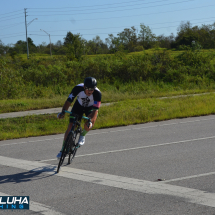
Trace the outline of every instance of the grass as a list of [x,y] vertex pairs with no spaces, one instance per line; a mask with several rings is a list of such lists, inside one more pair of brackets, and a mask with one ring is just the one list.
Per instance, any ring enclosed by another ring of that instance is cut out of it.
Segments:
[[[196,85],[192,83],[190,84],[174,86],[174,85],[162,83],[162,82],[158,83],[148,82],[122,83],[115,82],[114,84],[105,84],[99,83],[99,86],[98,86],[102,93],[102,103],[123,101],[128,99],[133,100],[143,99],[148,98],[156,98],[164,96],[166,97],[178,95],[197,94],[195,93],[211,92],[215,91],[215,84],[211,83],[211,85],[209,86]],[[70,87],[66,86],[64,91],[69,92],[65,95],[55,95],[51,92],[49,96],[50,91],[49,89],[47,95],[45,98],[29,99],[26,98],[20,99],[0,100],[0,113],[4,113],[21,111],[42,109],[51,108],[62,107],[70,92],[73,86]]]
[[[110,127],[123,126],[134,124],[145,123],[149,122],[166,120],[170,119],[215,114],[215,102],[210,102],[215,100],[215,94],[207,94],[209,95],[195,96],[191,96],[174,99],[160,99],[150,98],[138,100],[132,100],[122,101],[109,106],[100,107],[99,116],[95,125],[94,129],[98,129]],[[67,127],[68,121],[68,116],[66,116],[64,120],[59,120],[56,118],[56,114],[47,115],[31,116],[20,118],[16,118],[0,119],[0,140],[12,139],[17,138],[34,136],[49,135],[53,134],[64,133]]]
[[[173,56],[175,57],[184,52],[184,50],[170,50],[163,48],[153,48],[155,49],[150,49],[142,51],[136,52],[131,52],[127,54],[130,56],[134,55],[151,54],[158,51],[162,51],[166,50],[168,52]],[[57,58],[67,57],[64,55],[56,55],[50,56],[50,54],[42,54],[37,53],[30,55],[30,57],[38,59],[41,58],[43,58],[50,59],[54,57]],[[85,55],[85,57],[91,57],[89,58],[100,56],[115,55],[113,54],[98,54],[94,55]],[[202,51],[205,53],[215,53],[215,49],[203,49]],[[20,54],[17,56],[19,56],[23,59],[27,59],[27,54]]]
[[21,111],[31,110],[44,109],[57,107],[61,107],[64,104],[66,97],[61,96],[57,96],[53,98],[48,98],[30,99],[20,99],[2,100],[0,102],[0,113],[16,112]]

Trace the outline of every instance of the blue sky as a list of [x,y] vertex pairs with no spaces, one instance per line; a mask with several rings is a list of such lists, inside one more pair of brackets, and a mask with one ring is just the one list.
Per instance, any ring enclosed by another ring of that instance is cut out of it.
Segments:
[[129,0],[107,0],[109,1],[101,0],[81,0],[77,1],[71,0],[39,0],[35,1],[31,0],[1,0],[0,5],[0,40],[5,44],[14,44],[19,40],[26,40],[24,7],[27,9],[27,29],[28,35],[37,46],[43,42],[49,45],[49,37],[45,32],[51,35],[51,43],[56,43],[59,39],[63,42],[68,30],[75,34],[79,32],[83,39],[90,40],[98,35],[105,43],[105,40],[111,32],[115,36],[125,28],[136,27],[137,31],[140,30],[140,24],[143,23],[151,29],[156,36],[162,35],[169,36],[172,32],[175,36],[177,33],[177,29],[181,22],[191,21],[192,26],[206,24],[206,25],[215,23],[215,0]]

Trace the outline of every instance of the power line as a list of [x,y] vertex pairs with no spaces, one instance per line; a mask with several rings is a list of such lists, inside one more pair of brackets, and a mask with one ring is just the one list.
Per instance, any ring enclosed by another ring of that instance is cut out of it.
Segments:
[[3,30],[8,29],[22,24],[24,23],[22,21],[21,23],[10,25],[10,27],[2,28],[0,29]]
[[[0,26],[0,28],[7,27],[14,25],[21,24],[19,23],[16,23],[8,25]],[[22,21],[21,23],[23,23]]]
[[[173,3],[158,5],[151,6],[145,7],[132,8],[119,10],[109,11],[107,11],[93,12],[94,15],[96,13],[103,13],[112,12],[125,11],[130,10],[128,11],[139,9],[147,8],[151,8],[163,6],[168,5],[178,4],[188,2],[193,1],[195,0],[184,0],[186,1],[182,1]],[[33,16],[48,16],[65,15],[63,16],[68,15],[73,15],[92,14],[92,13],[79,13],[75,14],[59,14],[43,15],[30,15]]]
[[[130,26],[118,26],[118,27],[98,28],[82,29],[73,29],[73,31],[83,31],[94,30],[105,29],[120,28],[130,28]],[[145,24],[147,26],[155,25],[159,25],[163,24],[161,25],[168,23],[176,23],[181,22],[181,20],[179,21],[169,22],[159,23]],[[215,17],[210,17],[208,18],[194,19],[190,21],[196,20],[200,20],[207,19],[215,18]],[[70,31],[68,30],[55,30],[53,31],[48,31],[51,32],[55,32],[66,31]],[[208,22],[215,21],[215,20],[211,20],[209,21],[205,21]],[[131,25],[134,26],[140,26],[139,24],[137,25]],[[37,31],[30,31],[33,32],[39,32]]]
[[[98,36],[96,35],[107,34],[105,35],[112,34],[117,34],[121,32],[110,32],[108,33],[101,33],[85,34],[81,34],[82,36],[85,35],[85,36],[89,35],[93,35]],[[4,36],[4,35],[0,35],[1,39],[6,38],[10,38],[20,36],[24,36],[26,35],[20,32],[20,35],[18,32],[15,36],[13,33],[13,36],[7,36],[5,35],[5,37],[1,37]],[[173,25],[175,26],[166,26],[155,28],[152,29],[160,29],[164,28],[179,27],[177,26]],[[35,36],[40,36],[44,37],[47,35],[33,34],[28,34],[32,36],[34,35]],[[67,35],[50,35],[53,37],[59,36],[64,37]],[[198,24],[196,23],[190,23],[193,24]],[[205,21],[208,22],[212,22],[210,21]]]
[[0,16],[12,13],[20,11],[23,11],[21,10],[16,10],[18,11],[9,12],[4,14],[0,14]]
[[10,18],[12,19],[0,20],[2,21],[6,21],[19,18],[23,18],[23,16],[19,16],[21,17]]
[[[136,0],[138,1],[133,1],[123,2],[110,4],[96,5],[85,6],[77,7],[70,7],[56,8],[27,8],[30,9],[34,9],[32,10],[37,9],[47,9],[45,10],[50,9],[48,10],[57,9],[62,9],[67,8],[65,9],[71,8],[75,9],[76,8],[85,8],[92,7],[101,6],[114,5],[118,4],[122,5],[124,3],[141,2],[140,1],[142,2],[142,0]],[[168,1],[166,0],[161,0],[164,1]]]
[[7,37],[9,36],[5,37],[1,37],[1,39],[4,38],[8,38],[20,36],[25,36],[24,32],[23,34],[22,34],[11,36]]
[[[87,29],[73,29],[73,31],[84,31],[95,30],[104,29],[108,29],[119,28],[117,29],[124,28],[130,28],[132,26],[138,26],[139,28],[140,24],[137,25],[125,26],[110,27],[102,28],[95,28],[91,29],[93,28]],[[151,27],[149,26],[156,25],[161,25],[169,23],[180,23],[181,21],[181,20],[179,21],[170,22],[156,23],[148,23],[146,24],[145,22],[145,25]],[[207,18],[194,19],[189,22],[196,20],[210,19],[214,18],[215,19],[215,17],[209,17]],[[68,30],[60,30],[48,31],[51,32],[56,32],[71,31],[71,30],[66,29]],[[212,22],[214,21],[215,23],[215,20],[209,20],[211,21],[204,21],[207,22]],[[166,26],[168,27],[159,27],[162,28],[167,28],[171,26]],[[31,33],[35,32],[39,32],[37,31],[30,31]],[[15,34],[20,34],[23,32],[18,32]],[[6,34],[9,35],[14,35],[12,34]],[[7,36],[5,35],[0,35],[1,36]],[[158,28],[153,28],[156,29],[160,29]],[[194,24],[196,23],[192,23],[190,24]],[[21,24],[23,24],[22,22]],[[173,27],[172,25],[171,27]]]
[[[137,25],[125,26],[110,27],[102,28],[95,28],[91,29],[93,28],[87,29],[73,29],[73,31],[84,31],[95,30],[104,29],[108,29],[119,28],[117,29],[124,28],[130,28],[132,26],[138,26],[139,28],[140,24]],[[149,26],[156,25],[161,25],[169,23],[180,23],[181,21],[181,20],[179,21],[170,22],[158,23],[154,23],[146,24],[145,22],[145,25],[151,27]],[[215,19],[215,17],[207,17],[209,18],[203,18],[190,20],[190,22],[194,21],[195,20],[212,19],[213,18]],[[68,30],[60,30],[48,31],[51,32],[55,32],[72,31],[67,29]],[[172,27],[177,27],[175,26],[166,26],[168,27],[164,27],[154,28],[155,29],[165,28]],[[204,21],[207,22],[212,22],[214,21],[215,23],[215,20],[208,20],[210,21]],[[0,36],[13,35],[15,34],[5,34],[7,35],[0,35]],[[22,34],[22,32],[17,32],[16,34]],[[35,32],[39,32],[37,31],[30,31],[31,33]],[[20,24],[24,24],[22,23],[24,22],[20,23]],[[194,24],[196,23],[192,23],[190,24]],[[17,26],[17,23],[16,24]]]
[[[73,21],[87,21],[98,20],[113,19],[121,18],[134,17],[142,16],[151,15],[158,14],[169,13],[182,11],[186,10],[190,10],[202,8],[208,7],[215,6],[215,4],[211,5],[209,5],[197,7],[187,8],[186,9],[174,10],[161,12],[157,12],[145,14],[139,14],[135,15],[125,16],[112,17],[110,16],[106,18],[101,18],[89,19],[75,20]],[[40,22],[50,22],[48,23],[53,22],[61,22],[72,21],[70,20],[57,20],[55,21],[37,21]]]
[[0,19],[5,18],[16,16],[22,14],[20,13],[12,15],[1,17],[0,18]]
[[[121,32],[110,32],[112,33],[101,33],[86,34],[81,34],[84,35],[91,35],[106,34],[113,34],[114,33],[114,34],[118,33],[117,34]],[[177,26],[173,25],[175,26],[168,26],[153,28],[154,29],[160,29],[165,28],[178,27],[178,24]],[[43,36],[45,35],[35,34],[28,34],[31,35]],[[50,35],[53,36],[66,36],[64,35]],[[205,21],[207,22],[211,22],[211,20],[209,21]],[[198,23],[194,23],[192,24],[196,24]]]
[[[138,4],[127,5],[123,5],[125,6],[121,5],[116,7],[108,7],[111,8],[116,8],[121,7],[119,8],[131,6],[142,5],[150,4],[158,2],[168,1],[170,0],[160,0],[162,1],[157,1],[145,3],[146,2]],[[56,11],[32,11],[35,12],[43,12],[41,13],[45,12],[48,13],[59,12],[57,13],[62,12],[71,12],[71,10],[67,11],[69,10],[63,11],[59,11],[60,10]],[[82,10],[84,9],[79,10],[75,9],[75,12],[80,11],[87,11],[85,10],[89,11],[90,10],[107,9],[107,7],[103,8],[95,8],[95,7],[92,9],[88,9]],[[195,0],[191,0],[193,1]],[[66,9],[68,9],[67,7]],[[73,7],[72,9],[74,9]]]
[[[207,6],[195,7],[187,8],[178,10],[174,10],[163,12],[159,12],[144,14],[134,15],[126,16],[114,17],[91,19],[76,20],[76,21],[95,20],[119,18],[130,17],[134,17],[146,15],[150,15],[167,13],[179,11],[190,10],[201,8],[210,7],[215,5],[205,5]],[[83,31],[99,29],[104,29],[117,28],[128,27],[126,26],[120,26],[122,27],[118,27],[100,28],[86,29],[82,29],[76,30],[78,29],[73,29],[73,31]],[[182,1],[174,3],[160,5],[154,6],[149,6],[149,7],[153,7],[176,4],[184,2],[188,2],[193,1],[195,0],[188,0],[190,1],[185,0],[187,1]],[[2,26],[7,28],[1,29],[2,30],[13,27],[19,23],[15,23],[11,25],[8,25]],[[175,27],[177,26],[168,26],[166,27],[162,27],[152,28],[154,29],[158,29]],[[82,34],[85,35],[89,35],[106,34],[111,34],[109,33],[94,33],[92,34]],[[40,21],[43,22],[55,22],[70,21],[68,20],[62,20],[58,21]],[[7,36],[7,38],[14,37],[20,36],[24,34],[20,32],[20,35],[19,35]],[[17,17],[13,18],[4,20],[0,20],[3,21],[10,20],[19,18],[21,17]],[[61,32],[66,30],[58,30],[56,31],[49,31],[52,32]],[[149,24],[152,25],[161,24],[161,25],[165,23],[155,23],[153,24]],[[50,35],[53,36],[64,36],[65,38],[65,35]],[[31,35],[43,36],[44,35],[30,34]],[[114,33],[120,33],[120,31],[118,32],[111,32]],[[12,15],[8,17],[15,16],[17,15]],[[111,12],[116,12],[114,11],[108,11]],[[167,22],[170,23],[175,23],[173,22]],[[140,2],[138,1],[133,1],[136,2]],[[155,1],[158,2],[162,2],[160,1]],[[194,19],[197,20],[201,20],[199,19]],[[113,4],[109,4],[107,5],[111,5]],[[215,18],[213,17],[209,17],[211,18]],[[209,18],[205,18],[205,19],[209,19]],[[209,22],[211,21],[207,21],[205,22]],[[149,8],[148,7],[144,7],[147,8]],[[22,16],[21,16],[22,18],[24,17]],[[167,1],[169,0],[164,0]],[[134,9],[129,9],[132,10]],[[100,13],[102,12],[97,12]],[[39,15],[34,15],[37,16]],[[119,4],[118,2],[117,4]],[[91,7],[90,5],[89,7]],[[102,13],[104,13],[103,11]],[[85,14],[87,14],[86,12]],[[31,16],[33,16],[32,14]],[[19,24],[21,24],[20,22]],[[0,36],[1,38],[1,34]],[[4,36],[3,34],[2,36]],[[5,38],[6,37],[2,37]],[[23,22],[22,23],[23,25]]]

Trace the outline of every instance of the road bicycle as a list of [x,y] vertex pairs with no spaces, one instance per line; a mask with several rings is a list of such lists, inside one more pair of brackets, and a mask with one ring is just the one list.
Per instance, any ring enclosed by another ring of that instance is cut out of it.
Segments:
[[[74,119],[73,124],[71,129],[67,137],[63,147],[62,150],[61,158],[59,160],[57,171],[58,174],[60,169],[64,161],[66,156],[68,155],[68,164],[70,164],[74,158],[79,147],[78,141],[81,133],[82,131],[81,125],[81,121],[82,119],[86,119],[88,122],[88,126],[91,122],[91,119],[87,117],[82,116],[82,117],[76,114],[72,114],[74,115],[69,117],[75,118]],[[73,113],[69,111],[68,111],[64,111],[71,114]]]

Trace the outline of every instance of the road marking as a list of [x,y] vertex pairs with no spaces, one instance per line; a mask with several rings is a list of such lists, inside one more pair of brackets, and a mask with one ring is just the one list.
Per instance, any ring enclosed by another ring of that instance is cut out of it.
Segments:
[[[77,155],[76,158],[79,157],[83,157],[97,155],[112,153],[122,152],[125,151],[141,149],[148,148],[163,146],[175,144],[184,143],[192,142],[197,141],[210,139],[214,139],[215,137],[215,136],[210,136],[212,137],[208,137],[193,139],[180,141],[174,142],[165,143],[153,145],[143,146],[131,148],[122,149],[109,151],[94,153],[81,155]],[[56,158],[54,159],[42,160],[38,162],[46,162],[56,160]]]
[[[207,119],[195,120],[182,122],[172,123],[166,123],[158,125],[147,126],[135,128],[127,129],[115,130],[104,132],[100,132],[87,134],[87,136],[91,136],[95,135],[106,134],[116,132],[127,132],[129,130],[136,130],[152,128],[165,126],[169,126],[179,124],[192,123],[204,121],[209,120],[214,120],[215,118],[211,118]],[[31,141],[24,142],[12,143],[4,144],[0,145],[0,147],[3,146],[13,145],[18,144],[28,143],[30,142],[32,143],[49,141],[61,139],[62,141],[63,137],[64,136],[57,138],[46,139]]]
[[116,130],[110,131],[111,133],[114,132],[119,132],[124,131],[122,132],[126,131],[131,130],[133,129],[123,129],[121,130]]
[[18,168],[30,171],[44,172],[47,174],[59,177],[62,177],[70,179],[78,180],[111,187],[120,188],[126,190],[130,190],[142,193],[157,195],[166,195],[183,198],[185,201],[206,206],[215,207],[215,193],[208,193],[204,191],[172,185],[163,183],[155,182],[148,181],[139,179],[131,178],[96,172],[66,167],[62,167],[59,174],[55,174],[56,172],[56,166],[37,162],[11,158],[0,156],[0,165],[3,165],[11,167]]
[[[37,202],[31,201],[31,200],[30,198],[29,209],[31,211],[33,211],[41,214],[48,215],[65,215],[59,212],[54,211],[51,207],[43,204],[41,204]],[[8,194],[7,194],[0,192],[0,196],[13,196]],[[20,209],[19,213],[21,211]],[[17,209],[16,211],[18,212]],[[17,196],[19,196],[18,194]]]
[[4,144],[0,145],[0,147],[3,146],[13,145],[27,143],[31,143],[42,142],[56,140],[61,139],[62,141],[63,137],[63,136],[59,138],[46,139],[31,141],[24,142],[12,143]]
[[162,181],[159,183],[167,183],[171,182],[184,180],[189,179],[195,178],[199,177],[206,176],[214,175],[215,173],[215,172],[212,172],[208,173],[200,174],[196,175],[183,177],[179,178],[173,179]]

